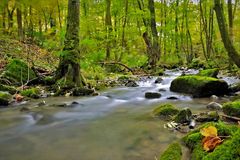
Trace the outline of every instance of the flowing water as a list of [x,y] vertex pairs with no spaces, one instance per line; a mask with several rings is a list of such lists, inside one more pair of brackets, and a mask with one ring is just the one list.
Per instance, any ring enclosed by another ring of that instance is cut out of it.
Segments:
[[[175,104],[180,108],[190,107],[195,112],[205,110],[205,107],[211,100],[207,98],[201,99],[192,99],[190,96],[171,92],[169,90],[170,83],[175,77],[181,74],[180,72],[167,71],[162,83],[160,84],[154,84],[155,78],[145,78],[139,82],[140,87],[132,88],[121,87],[110,89],[96,97],[72,98],[53,97],[45,99],[48,106],[43,108],[39,107],[35,111],[27,113],[20,112],[18,107],[0,110],[0,160],[155,160],[165,150],[169,143],[180,139],[183,135],[177,132],[166,130],[163,126],[164,122],[151,117],[151,110],[160,104],[167,103],[171,103]],[[144,98],[145,91],[157,91],[164,88],[166,91],[161,91],[162,97],[158,99],[148,100]],[[69,103],[74,101],[79,102],[74,107],[60,108],[51,106],[54,104]],[[38,101],[34,101],[24,105],[29,106],[33,106],[37,105]],[[166,100],[170,96],[178,97],[178,100]],[[229,82],[234,82],[234,79],[230,79]],[[188,159],[187,153],[184,159]]]

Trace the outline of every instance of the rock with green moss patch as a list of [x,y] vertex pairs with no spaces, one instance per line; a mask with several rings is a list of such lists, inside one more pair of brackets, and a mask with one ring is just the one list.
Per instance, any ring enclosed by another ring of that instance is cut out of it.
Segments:
[[219,118],[219,115],[217,111],[209,111],[211,112],[202,113],[199,115],[198,116],[196,119],[197,122],[208,122],[215,121],[215,122],[219,120],[220,116]]
[[11,86],[0,84],[0,91],[9,92],[11,94],[15,94],[17,90],[16,89],[16,88]]
[[178,143],[176,142],[169,145],[169,146],[163,154],[161,155],[159,160],[181,160],[182,158],[182,152],[181,145]]
[[[185,144],[191,151],[191,159],[198,160],[200,160],[205,159],[203,160],[213,159],[211,160],[220,159],[224,160],[227,159],[237,159],[236,156],[239,156],[239,148],[240,142],[239,137],[240,139],[239,133],[238,133],[240,129],[235,126],[227,125],[222,122],[217,122],[219,123],[208,123],[204,124],[197,129],[191,132],[182,139]],[[214,126],[217,128],[218,132],[218,136],[231,136],[227,139],[225,139],[221,145],[217,146],[213,152],[205,152],[202,146],[202,141],[203,137],[200,132],[200,129],[208,127],[209,126]],[[229,143],[234,146],[230,147]],[[233,143],[232,144],[233,141],[237,141]]]
[[179,113],[179,111],[176,107],[171,104],[165,104],[161,105],[153,110],[153,114],[155,117],[159,117],[161,119],[165,120],[169,120],[174,116]]
[[20,92],[22,93],[19,93],[23,96],[31,98],[38,99],[39,98],[40,90],[36,88],[29,88],[31,89],[27,89]]
[[200,70],[198,74],[197,75],[201,76],[205,76],[210,77],[217,78],[218,72],[219,74],[219,69],[217,68],[212,69]]
[[11,100],[12,98],[12,96],[7,92],[0,92],[0,106],[7,106]]
[[229,88],[231,92],[236,92],[240,91],[240,83],[234,83],[236,84],[232,84]]
[[208,97],[212,95],[223,95],[228,93],[228,85],[225,81],[210,77],[199,76],[195,75],[188,75],[186,76],[181,76],[173,80],[170,87],[170,90],[176,92],[191,94],[195,97]]
[[92,95],[94,92],[94,90],[86,88],[75,88],[72,90],[73,96],[83,96]]
[[224,113],[227,115],[231,116],[240,117],[240,101],[238,100],[237,101],[231,102],[230,102],[223,104],[223,108],[222,108]]
[[175,122],[180,123],[190,123],[190,122],[192,118],[192,113],[190,109],[188,108],[184,108],[186,109],[181,110],[176,116],[174,119]]
[[36,76],[34,72],[26,63],[22,61],[17,59],[13,59],[6,67],[2,74],[0,75],[2,84],[7,84],[9,81],[11,84],[18,85],[25,84],[28,80],[32,80],[36,78]]

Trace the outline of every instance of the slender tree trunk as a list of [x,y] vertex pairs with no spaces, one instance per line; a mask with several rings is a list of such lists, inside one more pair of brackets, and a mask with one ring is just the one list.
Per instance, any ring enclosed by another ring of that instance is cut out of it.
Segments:
[[227,49],[228,55],[236,65],[240,68],[240,56],[236,49],[235,48],[230,38],[225,21],[223,9],[223,4],[219,1],[221,0],[214,0],[215,4],[215,7],[214,7],[216,14],[217,19],[219,28],[221,34],[222,40],[224,44],[226,51]]
[[156,24],[155,13],[155,11],[154,0],[149,0],[148,2],[150,13],[150,23],[152,34],[152,47],[151,58],[149,63],[153,69],[157,66],[156,65],[160,58],[159,40]]
[[2,18],[2,25],[3,31],[5,34],[6,28],[6,9],[7,8],[3,7]]
[[233,40],[233,11],[232,4],[232,0],[228,0],[228,17],[229,31],[229,35],[232,42]]
[[8,7],[7,6],[8,14],[8,29],[10,35],[12,33],[13,23],[14,25],[13,17],[15,9],[15,4],[12,9],[12,10]]
[[61,11],[60,7],[59,0],[57,0],[58,14],[59,26],[61,30],[62,28],[62,24]]
[[22,41],[24,40],[23,26],[22,23],[22,12],[20,7],[18,7],[17,10],[17,17],[18,31],[19,40]]
[[64,44],[64,48],[63,51],[64,55],[60,57],[60,61],[59,66],[57,70],[56,79],[61,79],[62,77],[66,77],[68,83],[71,82],[75,84],[75,86],[82,87],[86,84],[85,83],[81,74],[80,73],[80,66],[79,61],[80,57],[79,44],[79,35],[80,15],[80,7],[79,9],[80,4],[80,0],[68,0],[68,10],[67,23],[67,27]]
[[123,21],[122,30],[122,41],[121,39],[122,43],[122,51],[119,58],[119,61],[121,61],[124,53],[126,51],[127,43],[125,37],[125,30],[127,22],[128,10],[128,0],[125,0],[125,13]]
[[106,43],[106,60],[110,60],[111,44],[111,37],[112,27],[111,12],[111,0],[106,0],[106,10],[105,23],[107,36],[106,37],[107,42]]
[[178,23],[179,23],[178,16],[179,12],[178,14],[179,6],[179,0],[176,0],[175,15],[175,51],[178,57],[179,51],[179,41],[178,43],[179,36]]

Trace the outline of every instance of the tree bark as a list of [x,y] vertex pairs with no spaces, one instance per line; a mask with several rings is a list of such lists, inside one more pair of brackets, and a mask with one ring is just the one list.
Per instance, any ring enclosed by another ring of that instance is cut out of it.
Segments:
[[60,58],[59,66],[57,70],[56,77],[56,79],[60,79],[64,77],[66,78],[66,82],[70,83],[69,82],[74,84],[75,86],[82,87],[86,84],[85,83],[81,74],[80,73],[80,65],[79,61],[80,57],[79,44],[79,35],[80,15],[80,0],[68,0],[68,10],[67,23],[67,27],[64,44],[63,54]]
[[24,39],[23,27],[22,22],[22,12],[20,7],[18,7],[17,10],[17,17],[18,31],[18,36],[20,41],[23,41]]
[[106,45],[106,60],[110,60],[111,44],[111,36],[112,28],[111,13],[111,0],[106,0],[106,14],[105,18],[106,34],[106,42],[107,40]]
[[235,48],[230,38],[225,21],[223,9],[223,4],[219,1],[221,0],[214,0],[215,4],[215,7],[214,7],[216,14],[219,28],[222,40],[224,44],[226,51],[227,49],[228,55],[236,65],[240,68],[240,56],[236,49]]
[[158,43],[159,39],[156,25],[155,13],[155,9],[154,0],[149,0],[148,2],[150,14],[150,23],[152,34],[152,50],[151,55],[152,53],[149,63],[152,67],[153,68],[155,68],[158,61],[159,61],[160,57],[159,41]]

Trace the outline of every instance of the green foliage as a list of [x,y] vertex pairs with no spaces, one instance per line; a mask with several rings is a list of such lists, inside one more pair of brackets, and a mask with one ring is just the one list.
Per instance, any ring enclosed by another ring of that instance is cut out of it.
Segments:
[[11,94],[17,93],[16,92],[16,88],[14,88],[14,87],[1,84],[0,85],[0,91],[5,91],[10,93]]
[[153,110],[153,114],[155,117],[159,117],[159,118],[167,120],[170,119],[180,111],[177,108],[171,104],[164,104],[162,105],[161,105]]
[[170,144],[168,148],[164,152],[161,156],[159,160],[181,160],[182,153],[181,146],[179,143],[175,142],[175,143]]

